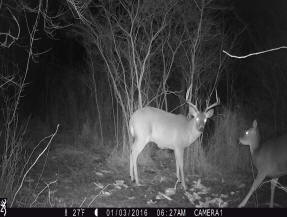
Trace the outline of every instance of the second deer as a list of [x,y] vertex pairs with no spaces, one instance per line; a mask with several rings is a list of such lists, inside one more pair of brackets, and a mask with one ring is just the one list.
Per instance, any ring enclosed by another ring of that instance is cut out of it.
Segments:
[[176,171],[177,179],[181,182],[184,189],[186,189],[183,168],[184,149],[194,142],[202,133],[206,122],[208,118],[212,117],[214,111],[212,108],[220,104],[220,100],[217,95],[217,90],[216,93],[216,102],[208,107],[202,113],[198,110],[196,105],[192,104],[189,99],[189,89],[186,94],[186,100],[189,105],[189,116],[194,116],[189,118],[183,115],[177,115],[152,107],[145,107],[133,113],[130,119],[130,130],[131,136],[135,139],[131,147],[130,162],[130,174],[132,182],[135,179],[137,185],[139,185],[139,180],[138,176],[137,163],[138,156],[147,144],[150,142],[155,142],[160,149],[169,149],[174,150],[176,165]]
[[274,194],[275,188],[280,176],[287,175],[287,134],[267,141],[264,143],[260,144],[260,138],[256,120],[254,120],[251,128],[246,131],[244,136],[239,139],[240,143],[244,145],[249,145],[251,154],[253,162],[257,170],[257,175],[248,193],[241,203],[240,203],[239,207],[244,207],[252,194],[258,187],[263,181],[267,177],[271,178],[271,192],[270,207],[273,207],[274,198]]

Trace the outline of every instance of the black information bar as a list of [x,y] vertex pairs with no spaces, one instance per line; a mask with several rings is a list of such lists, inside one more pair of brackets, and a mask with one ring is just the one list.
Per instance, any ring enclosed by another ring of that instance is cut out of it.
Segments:
[[[142,216],[146,217],[153,216],[159,217],[182,216],[244,216],[255,215],[274,216],[285,216],[287,212],[286,208],[277,208],[273,209],[265,208],[243,208],[239,209],[235,208],[6,208],[6,216],[47,216],[79,217],[100,216],[107,216],[111,217],[115,216],[130,217],[128,216],[135,217]],[[4,212],[0,212],[0,217],[3,216]]]

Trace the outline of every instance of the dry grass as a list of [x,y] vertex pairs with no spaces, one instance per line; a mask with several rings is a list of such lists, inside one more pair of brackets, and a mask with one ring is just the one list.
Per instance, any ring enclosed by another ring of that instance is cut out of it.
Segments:
[[239,144],[238,139],[247,125],[245,120],[239,111],[231,111],[225,108],[224,108],[222,113],[216,117],[215,122],[214,131],[213,135],[209,138],[208,143],[208,147],[206,153],[206,157],[209,165],[213,165],[211,170],[215,170],[221,174],[226,174],[235,173],[244,170],[248,170],[250,166],[249,150]]

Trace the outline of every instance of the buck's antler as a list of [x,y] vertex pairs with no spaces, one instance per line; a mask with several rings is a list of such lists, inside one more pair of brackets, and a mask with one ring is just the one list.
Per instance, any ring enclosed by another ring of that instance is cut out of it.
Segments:
[[217,92],[217,88],[216,90],[216,102],[209,106],[207,104],[207,106],[205,110],[206,111],[207,111],[216,106],[220,104],[220,97],[219,99]]

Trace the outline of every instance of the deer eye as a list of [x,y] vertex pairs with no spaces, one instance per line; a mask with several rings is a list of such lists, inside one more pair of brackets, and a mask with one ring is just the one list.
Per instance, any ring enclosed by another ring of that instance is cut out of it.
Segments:
[[249,133],[250,132],[246,131],[245,134],[248,135]]
[[199,120],[198,116],[196,119],[197,123]]
[[205,124],[207,120],[207,119],[205,117],[204,122]]

